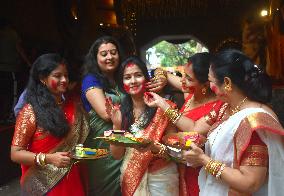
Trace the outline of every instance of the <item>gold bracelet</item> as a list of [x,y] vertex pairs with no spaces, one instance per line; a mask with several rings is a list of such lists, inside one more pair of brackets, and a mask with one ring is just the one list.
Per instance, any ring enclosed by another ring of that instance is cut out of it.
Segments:
[[161,68],[157,68],[154,72],[154,76],[157,78],[158,78],[162,77],[166,79],[167,77],[167,72]]
[[173,109],[170,107],[168,107],[165,111],[164,113],[170,120],[173,124],[177,124],[176,123],[181,116],[182,114],[177,110],[179,109]]
[[36,164],[37,166],[41,166],[39,157],[41,153],[41,152],[37,154],[36,159]]
[[164,112],[164,116],[165,114],[167,117],[168,110],[172,109],[171,108],[171,106],[168,106]]
[[34,158],[34,165],[38,166],[37,165],[37,155],[39,154],[35,153]]
[[40,164],[41,166],[45,166],[46,164],[46,160],[45,162],[46,156],[46,154],[42,153],[41,153],[39,157]]
[[221,179],[221,175],[226,166],[225,164],[222,164],[217,174],[216,175],[216,179],[219,179],[217,180]]
[[176,124],[178,120],[179,120],[182,115],[183,114],[178,112],[178,116],[174,119],[173,118],[173,122],[171,123]]
[[220,177],[226,165],[224,163],[210,159],[208,163],[207,163],[205,167],[205,171],[218,179],[220,179]]

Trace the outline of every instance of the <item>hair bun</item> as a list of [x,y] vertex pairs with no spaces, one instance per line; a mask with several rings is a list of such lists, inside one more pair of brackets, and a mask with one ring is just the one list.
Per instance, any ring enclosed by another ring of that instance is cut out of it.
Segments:
[[257,66],[259,65],[254,65],[252,69],[250,70],[248,75],[249,75],[250,78],[256,78],[261,74],[264,72]]

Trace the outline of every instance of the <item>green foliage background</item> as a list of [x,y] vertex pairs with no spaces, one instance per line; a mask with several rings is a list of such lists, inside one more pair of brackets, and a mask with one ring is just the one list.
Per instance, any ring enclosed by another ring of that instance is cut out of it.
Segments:
[[156,53],[157,56],[161,58],[161,66],[164,67],[172,67],[186,64],[189,57],[196,53],[196,50],[197,42],[193,40],[191,40],[187,42],[182,44],[172,44],[166,41],[163,41],[159,43],[154,46]]

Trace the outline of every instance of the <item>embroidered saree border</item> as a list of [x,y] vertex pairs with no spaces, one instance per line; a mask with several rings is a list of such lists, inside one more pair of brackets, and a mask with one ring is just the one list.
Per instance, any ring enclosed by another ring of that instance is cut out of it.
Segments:
[[[23,178],[23,182],[22,186],[24,191],[25,192],[31,195],[44,195],[54,187],[67,173],[71,168],[58,168],[54,165],[48,164],[43,168],[39,168],[34,166],[30,167]],[[74,124],[72,126],[70,131],[55,148],[48,153],[53,153],[59,151],[68,151],[72,150],[75,145],[79,143],[83,143],[87,136],[89,131],[89,127],[87,118],[84,111],[79,104],[76,109],[75,120]]]
[[[127,167],[125,171],[122,175],[123,175],[122,180],[122,194],[125,196],[132,196],[135,192],[140,183],[143,176],[147,169],[149,164],[153,157],[152,153],[149,151],[141,153],[141,152],[133,148],[133,152],[131,157],[128,163],[127,162]],[[162,113],[164,113],[161,109],[157,109],[157,111],[152,121],[148,126],[143,132],[144,137],[150,139],[154,141],[160,141],[169,121],[167,117]]]
[[235,154],[234,165],[235,167],[239,167],[241,160],[241,158],[248,146],[253,132],[257,130],[260,131],[269,131],[277,134],[284,135],[284,131],[279,122],[278,122],[268,114],[260,112],[249,115],[244,119],[243,119],[239,127],[238,127],[234,137]]
[[242,159],[240,165],[243,166],[261,166],[266,167],[268,164],[268,150],[266,146],[258,145],[249,145],[245,152],[244,153],[241,159]]

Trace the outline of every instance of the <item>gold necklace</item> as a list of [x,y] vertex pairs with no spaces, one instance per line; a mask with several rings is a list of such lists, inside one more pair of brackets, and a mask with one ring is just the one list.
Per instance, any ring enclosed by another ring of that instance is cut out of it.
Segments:
[[[219,132],[222,128],[222,124],[225,120],[225,118],[227,114],[228,104],[226,103],[220,108],[219,113],[219,114],[223,115],[218,119],[217,118],[218,122],[216,123],[218,123],[216,127],[213,129],[212,129],[208,132],[208,136],[214,132],[215,129],[216,132],[216,134],[211,144],[209,140],[209,145],[211,149],[212,149],[212,148],[217,137],[219,133]],[[216,130],[216,128],[217,128],[219,129]]]
[[241,107],[245,102],[247,99],[247,97],[245,97],[235,108],[231,109],[231,115],[233,115],[238,112],[239,112]]
[[191,96],[193,97],[189,98],[191,99],[187,101],[185,105],[184,109],[182,113],[183,114],[187,112],[188,112],[190,106],[194,98],[194,95]]
[[[210,146],[211,146],[211,150],[219,133],[223,126],[222,126],[223,124],[226,120],[222,122],[222,121],[225,117],[226,115],[226,111],[225,111],[221,119],[220,120],[220,124],[218,126],[218,130],[217,128],[216,134]],[[231,115],[229,115],[229,118],[236,113],[240,111],[241,107],[245,102],[247,99],[247,97],[245,97],[235,108],[231,109]]]

